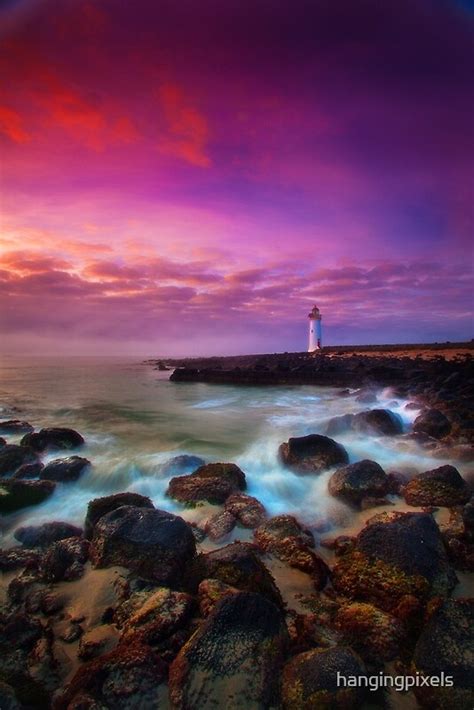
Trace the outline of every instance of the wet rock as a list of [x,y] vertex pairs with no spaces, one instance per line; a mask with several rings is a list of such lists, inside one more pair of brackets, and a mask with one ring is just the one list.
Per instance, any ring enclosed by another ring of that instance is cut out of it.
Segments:
[[140,508],[145,508],[154,509],[154,506],[150,498],[133,492],[124,492],[108,496],[97,498],[89,502],[84,527],[84,534],[87,539],[91,539],[93,535],[93,530],[95,525],[102,516],[122,506],[132,506]]
[[48,428],[40,430],[38,433],[29,433],[24,436],[21,441],[21,445],[29,447],[35,451],[40,453],[47,450],[70,450],[81,446],[85,443],[83,438],[77,431],[67,428]]
[[237,522],[235,517],[229,511],[221,511],[210,518],[205,525],[205,532],[211,541],[216,542],[222,540],[228,536],[234,528]]
[[24,434],[29,433],[34,431],[34,427],[26,421],[16,420],[6,420],[0,422],[0,434],[5,435],[9,435]]
[[467,571],[474,571],[474,534],[472,528],[469,524],[469,519],[464,512],[469,509],[470,503],[463,508],[459,507],[451,508],[450,513],[449,520],[445,523],[439,525],[448,556],[454,568],[458,570]]
[[39,563],[42,558],[42,552],[35,550],[31,550],[17,547],[6,550],[0,550],[0,571],[5,572],[12,571],[20,568],[29,567],[38,567]]
[[130,599],[122,605],[118,617],[121,621],[122,634],[121,641],[132,642],[139,640],[152,646],[162,641],[178,630],[186,626],[194,609],[195,601],[191,596],[185,593],[173,591],[167,588],[160,588],[152,592],[134,593]]
[[202,458],[191,455],[181,455],[174,457],[165,463],[160,468],[160,473],[163,477],[167,477],[183,475],[194,473],[199,468],[205,465],[206,463]]
[[54,710],[68,710],[84,708],[96,710],[108,708],[119,708],[126,710],[141,708],[160,708],[160,686],[166,682],[166,664],[160,659],[159,655],[148,646],[139,644],[126,645],[122,644],[112,651],[82,665],[61,695],[55,699]]
[[202,615],[204,617],[208,616],[218,602],[225,597],[239,593],[239,589],[224,583],[217,579],[207,579],[200,582],[198,590],[199,608]]
[[57,541],[71,537],[79,537],[83,534],[81,529],[66,522],[53,522],[35,526],[27,526],[18,528],[14,534],[15,539],[22,543],[23,546],[28,548],[43,547],[47,546]]
[[451,430],[451,424],[447,417],[440,411],[436,409],[429,409],[421,413],[415,420],[413,424],[413,431],[419,433],[424,433],[436,439],[440,439],[448,435]]
[[231,707],[237,709],[278,707],[279,698],[279,674],[288,640],[286,628],[280,610],[265,598],[257,594],[241,593],[223,599],[180,652],[170,668],[169,685],[172,704],[178,710],[189,708]]
[[442,506],[449,507],[466,503],[470,499],[471,495],[470,489],[456,468],[450,465],[445,465],[433,470],[427,471],[416,476],[403,488],[403,495],[405,500],[409,505],[418,506]]
[[83,539],[75,537],[71,537],[59,541],[50,546],[45,555],[42,561],[42,567],[44,579],[49,582],[70,581],[80,578],[84,572],[84,564],[87,562],[89,554],[89,542]]
[[282,703],[284,710],[310,710],[330,708],[336,710],[356,710],[361,707],[364,697],[363,688],[345,688],[337,685],[337,673],[344,677],[355,676],[366,676],[366,670],[364,664],[358,655],[349,648],[337,646],[326,650],[316,649],[297,655],[284,666],[282,681]]
[[256,554],[256,548],[252,545],[245,543],[232,543],[218,550],[205,554],[199,554],[191,568],[188,582],[192,591],[196,592],[200,583],[206,579],[212,578],[243,591],[254,592],[261,594],[279,606],[283,603],[280,594],[272,576],[265,566]]
[[252,529],[263,523],[267,516],[264,506],[254,497],[241,493],[236,493],[228,497],[224,505],[225,510],[231,513],[237,520],[241,526]]
[[12,477],[15,479],[35,479],[39,477],[41,472],[44,467],[43,463],[39,461],[38,462],[24,464],[18,468],[15,472]]
[[11,444],[8,444],[0,448],[0,476],[12,474],[25,464],[38,463],[38,458],[34,451],[28,448]]
[[64,595],[45,590],[41,593],[40,602],[40,607],[39,607],[43,614],[48,615],[52,615],[56,614],[64,608],[68,601],[68,598]]
[[352,423],[355,415],[351,414],[347,414],[339,416],[330,419],[327,425],[325,433],[329,436],[336,436],[339,434],[344,433],[348,431],[352,428]]
[[343,641],[353,649],[365,660],[370,662],[389,661],[395,659],[399,654],[401,645],[405,638],[404,627],[400,620],[369,604],[359,602],[342,606],[337,612],[335,618],[335,627],[342,635]]
[[371,390],[361,390],[356,397],[356,402],[360,403],[369,404],[377,402],[377,397],[375,393]]
[[362,412],[356,414],[353,419],[351,428],[358,433],[381,435],[397,435],[403,433],[402,420],[398,415],[386,409],[373,409]]
[[439,530],[431,515],[424,513],[394,513],[374,515],[356,538],[355,547],[339,558],[332,572],[332,583],[339,592],[352,599],[367,601],[387,611],[394,610],[404,596],[409,595],[423,603],[433,596],[446,597],[455,585],[456,578],[449,564]]
[[175,477],[170,480],[167,495],[184,503],[192,503],[203,501],[218,505],[223,503],[233,493],[246,488],[246,482],[245,475],[237,465],[230,463],[216,463],[203,466],[190,475]]
[[279,456],[283,463],[294,472],[302,474],[315,473],[319,473],[326,469],[339,464],[344,464],[348,463],[348,456],[344,447],[328,437],[320,435],[309,435],[307,436],[290,438],[288,442],[281,444],[279,448]]
[[40,474],[40,479],[45,480],[49,480],[61,482],[69,482],[78,480],[84,474],[86,469],[92,464],[85,458],[74,456],[62,459],[56,459],[47,464],[42,470]]
[[464,524],[467,529],[474,532],[474,501],[471,497],[471,500],[464,506],[462,514]]
[[47,481],[19,480],[11,479],[0,482],[0,513],[7,514],[26,507],[39,504],[51,496],[55,489],[56,484],[51,481]]
[[274,555],[291,566],[311,575],[315,582],[317,589],[321,589],[325,586],[328,575],[328,568],[322,559],[318,557],[312,549],[314,545],[314,539],[310,531],[304,529],[293,516],[283,515],[271,518],[256,529],[254,533],[254,540],[261,549]]
[[374,461],[368,460],[363,460],[356,463],[352,464],[340,469],[333,474],[329,480],[328,485],[329,493],[335,497],[357,507],[361,506],[363,500],[369,497],[373,498],[382,497],[389,492],[389,481],[387,475],[379,464]]
[[423,629],[416,646],[413,658],[412,671],[427,676],[451,676],[453,685],[424,685],[413,689],[422,706],[439,710],[450,707],[462,709],[472,708],[474,704],[473,664],[474,652],[474,601],[470,599],[457,599],[448,601],[435,612]]
[[179,584],[185,570],[195,555],[196,551],[194,537],[190,527],[182,518],[160,510],[130,506],[123,506],[102,516],[95,525],[91,550],[91,561],[95,567],[105,567],[117,564],[132,570],[144,578],[165,585]]

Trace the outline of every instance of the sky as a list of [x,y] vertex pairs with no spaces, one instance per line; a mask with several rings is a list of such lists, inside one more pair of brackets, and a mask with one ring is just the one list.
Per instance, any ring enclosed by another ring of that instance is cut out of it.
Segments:
[[323,315],[323,339],[326,345],[457,341],[472,338],[474,187],[473,3],[457,0],[101,0],[6,0],[0,4],[0,353],[174,355],[299,351],[307,349],[307,314],[316,303]]

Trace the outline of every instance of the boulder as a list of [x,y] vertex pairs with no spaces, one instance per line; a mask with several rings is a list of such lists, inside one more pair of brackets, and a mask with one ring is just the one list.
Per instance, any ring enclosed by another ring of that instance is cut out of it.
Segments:
[[441,506],[448,507],[465,504],[470,500],[471,494],[469,486],[454,466],[446,465],[420,474],[414,477],[403,489],[403,495],[407,504],[415,506]]
[[241,592],[237,588],[224,583],[217,579],[211,579],[204,579],[199,585],[198,591],[199,609],[203,617],[207,617],[219,601],[223,598]]
[[241,591],[254,592],[262,595],[279,606],[283,604],[280,593],[271,574],[256,554],[256,547],[247,543],[240,543],[236,542],[209,553],[198,555],[190,569],[188,580],[191,591],[196,593],[200,583],[206,579],[212,578]]
[[25,464],[33,464],[38,462],[38,458],[34,451],[30,448],[16,445],[8,444],[0,448],[0,476],[12,474]]
[[246,528],[254,528],[261,524],[266,519],[267,515],[264,506],[254,497],[241,493],[236,493],[228,497],[224,505],[225,510],[231,513],[237,520],[240,525]]
[[288,641],[287,632],[281,612],[277,607],[259,594],[241,593],[224,598],[182,649],[170,667],[169,682],[170,697],[173,707],[179,710],[198,707],[203,710],[219,707],[231,707],[235,710],[246,710],[250,708],[268,708],[277,707],[279,703],[279,675]]
[[10,479],[0,482],[0,512],[6,514],[11,513],[15,511],[29,506],[38,504],[44,501],[54,492],[56,484],[51,481],[32,481]]
[[393,660],[399,656],[401,646],[405,638],[404,625],[400,620],[370,604],[355,602],[338,608],[334,621],[335,627],[340,633],[344,642],[359,654],[364,660],[374,663],[382,661],[387,662]]
[[452,707],[461,709],[474,707],[474,601],[470,599],[452,599],[444,603],[431,617],[423,629],[415,648],[412,665],[412,672],[428,676],[442,678],[450,677],[452,685],[448,686],[446,682],[435,685],[432,681],[426,685],[417,685],[414,689],[417,698],[423,707],[441,710]]
[[309,574],[313,577],[317,589],[321,589],[325,586],[328,576],[328,568],[322,559],[318,557],[312,549],[314,545],[314,539],[311,532],[303,528],[293,516],[285,515],[280,515],[266,521],[254,531],[254,541],[261,549],[274,555],[291,566]]
[[233,493],[246,488],[246,482],[245,475],[238,466],[232,463],[214,463],[204,465],[191,474],[172,478],[169,484],[167,495],[183,503],[195,503],[201,501],[207,501],[213,504],[222,504]]
[[0,422],[0,434],[4,435],[17,434],[23,434],[30,433],[34,431],[34,427],[27,422],[19,420],[6,420]]
[[42,547],[48,546],[53,543],[60,540],[72,537],[79,537],[83,534],[81,529],[66,522],[53,522],[35,526],[31,526],[21,527],[16,530],[14,534],[15,539],[22,543],[23,547],[29,548]]
[[63,459],[56,459],[47,464],[40,472],[40,479],[45,480],[50,480],[60,482],[71,482],[79,479],[90,465],[90,461],[85,458],[77,456],[73,456]]
[[345,414],[330,419],[326,427],[325,435],[331,436],[335,436],[339,434],[344,433],[348,431],[352,428],[352,423],[355,415],[351,414]]
[[121,644],[115,649],[81,665],[64,691],[55,698],[54,710],[76,710],[88,708],[88,710],[102,710],[106,708],[121,708],[128,710],[143,708],[158,708],[162,706],[163,691],[162,686],[166,681],[167,667],[158,654],[147,645],[137,644]]
[[195,555],[196,551],[194,537],[190,527],[182,518],[160,510],[130,506],[122,506],[106,514],[99,519],[94,528],[91,551],[91,560],[94,566],[101,567],[120,565],[132,570],[143,578],[165,586],[179,584],[184,572]]
[[338,673],[345,678],[363,676],[367,675],[365,666],[360,657],[348,647],[336,646],[329,649],[314,649],[293,657],[284,667],[282,679],[282,704],[284,710],[357,710],[362,706],[364,698],[364,688],[346,687],[337,684]]
[[402,421],[398,415],[386,409],[373,409],[355,414],[353,419],[351,428],[358,433],[380,435],[395,435],[402,434],[403,430]]
[[315,434],[302,437],[294,437],[289,439],[288,442],[281,444],[279,448],[279,456],[282,462],[289,468],[296,473],[302,474],[319,473],[335,465],[348,463],[348,456],[344,447],[328,437]]
[[18,468],[15,472],[12,477],[15,479],[35,479],[39,477],[41,472],[45,465],[39,460],[33,463],[28,463],[24,464]]
[[50,582],[71,581],[80,578],[84,572],[84,566],[88,559],[89,555],[89,542],[79,537],[68,537],[52,544],[48,549],[41,563],[42,574],[45,581]]
[[446,597],[455,585],[456,577],[449,564],[438,526],[430,514],[422,513],[394,513],[379,514],[370,519],[357,537],[353,548],[339,558],[332,572],[332,583],[338,591],[351,599],[366,601],[396,615],[396,609],[406,596],[414,597],[422,605],[430,598],[436,596]]
[[163,477],[167,477],[190,474],[194,472],[199,468],[205,465],[206,462],[201,458],[193,455],[180,455],[175,457],[174,457],[160,466],[159,472]]
[[436,409],[429,409],[421,413],[415,420],[413,424],[413,431],[417,433],[424,433],[436,439],[440,439],[448,435],[451,431],[451,423],[443,413]]
[[182,592],[173,591],[167,588],[159,588],[151,592],[138,592],[132,595],[130,599],[121,606],[119,617],[121,621],[121,640],[129,643],[139,641],[153,646],[168,637],[179,629],[187,625],[195,606],[195,600],[190,596]]
[[21,445],[29,447],[35,451],[40,453],[46,450],[68,450],[76,448],[84,444],[84,439],[77,431],[67,428],[48,428],[40,430],[38,433],[29,433],[24,436],[21,441]]
[[229,511],[222,511],[209,518],[205,525],[205,532],[211,541],[216,542],[222,540],[229,535],[236,525],[236,519]]
[[154,506],[150,498],[133,492],[124,492],[94,499],[89,502],[84,527],[84,534],[87,539],[91,539],[93,535],[93,530],[95,525],[102,516],[124,505],[145,508],[154,509]]
[[389,492],[390,482],[386,474],[380,465],[374,461],[368,460],[363,460],[344,467],[335,472],[329,480],[328,485],[329,493],[335,497],[357,507],[361,506],[363,499],[383,497]]

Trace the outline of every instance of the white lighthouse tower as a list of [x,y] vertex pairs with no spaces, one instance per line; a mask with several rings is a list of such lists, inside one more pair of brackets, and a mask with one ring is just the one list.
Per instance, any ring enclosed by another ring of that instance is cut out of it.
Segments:
[[312,310],[308,315],[309,321],[309,339],[308,352],[314,352],[322,348],[322,331],[321,322],[322,318],[318,307],[315,305]]

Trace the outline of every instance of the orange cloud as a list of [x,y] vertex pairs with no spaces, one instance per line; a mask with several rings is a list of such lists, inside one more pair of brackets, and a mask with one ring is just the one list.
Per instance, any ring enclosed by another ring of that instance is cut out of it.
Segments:
[[159,89],[159,97],[161,101],[171,137],[161,142],[159,148],[164,152],[170,153],[185,160],[193,165],[205,168],[211,165],[210,159],[206,153],[206,147],[208,136],[208,127],[206,118],[196,109],[188,105],[180,88],[176,84],[166,83]]
[[30,134],[25,131],[23,127],[23,121],[20,115],[14,110],[4,105],[0,107],[0,130],[13,141],[20,144],[28,142],[31,138]]

